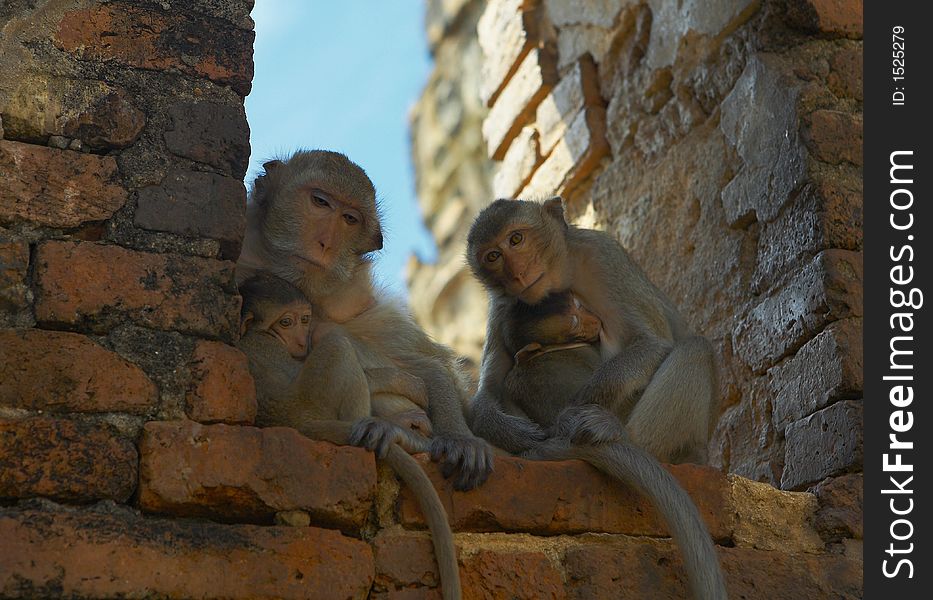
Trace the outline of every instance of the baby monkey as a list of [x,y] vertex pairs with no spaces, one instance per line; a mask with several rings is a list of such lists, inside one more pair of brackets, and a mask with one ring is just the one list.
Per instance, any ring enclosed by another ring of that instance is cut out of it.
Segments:
[[[267,274],[252,276],[239,286],[243,301],[241,312],[241,337],[252,331],[277,339],[295,361],[296,368],[307,359],[312,347],[316,347],[330,336],[344,336],[338,324],[316,322],[313,307],[300,290],[286,281]],[[423,381],[394,367],[363,369],[367,386],[352,385],[342,390],[341,396],[352,396],[344,401],[331,397],[315,410],[316,418],[348,421],[365,416],[377,417],[427,437],[431,437],[432,427],[426,412],[427,396]],[[333,364],[334,368],[344,372],[351,372],[360,367],[352,356],[344,356],[343,364]]]
[[[514,357],[514,365],[504,380],[506,398],[537,423],[553,425],[561,411],[593,375],[601,362],[599,342],[602,324],[599,318],[582,305],[577,297],[570,291],[554,293],[535,305],[518,302],[512,307],[502,332],[504,344],[508,353]],[[559,402],[536,401],[544,398],[560,398]]]

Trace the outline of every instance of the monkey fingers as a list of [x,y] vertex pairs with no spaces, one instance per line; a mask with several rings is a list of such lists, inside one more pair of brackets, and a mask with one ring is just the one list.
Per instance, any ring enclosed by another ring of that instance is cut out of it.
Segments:
[[484,483],[493,469],[493,450],[485,440],[471,436],[448,436],[446,437],[436,437],[431,441],[430,448],[432,460],[441,462],[441,471],[444,478],[449,478],[455,474],[454,489],[461,491],[467,491]]
[[566,408],[558,415],[555,427],[557,436],[569,440],[575,445],[595,445],[616,442],[624,442],[627,438],[625,428],[616,416],[611,412],[596,404],[585,404]]
[[416,435],[405,431],[393,424],[379,418],[370,417],[357,420],[352,426],[349,442],[354,445],[363,447],[375,453],[377,457],[381,459],[385,457],[391,445],[396,443],[409,452],[421,452],[427,450],[427,441],[418,439]]

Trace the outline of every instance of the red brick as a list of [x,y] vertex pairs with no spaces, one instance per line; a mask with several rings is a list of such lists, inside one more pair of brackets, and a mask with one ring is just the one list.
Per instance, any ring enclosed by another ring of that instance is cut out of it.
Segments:
[[243,104],[229,105],[203,102],[181,102],[170,107],[168,113],[172,120],[172,126],[164,134],[166,146],[173,154],[213,166],[238,180],[242,180],[247,170],[250,152],[249,141],[249,129]]
[[140,368],[80,334],[29,329],[25,330],[0,330],[0,403],[17,408],[40,410],[86,412],[116,412],[143,413],[158,403],[158,389]]
[[271,523],[276,511],[303,510],[311,515],[312,523],[358,531],[369,514],[375,496],[376,472],[373,454],[362,449],[337,446],[324,442],[312,441],[291,428],[272,428],[234,427],[221,424],[206,426],[189,421],[146,423],[140,445],[140,480],[139,503],[144,511],[173,515],[210,517],[226,521]]
[[257,410],[255,385],[248,368],[248,361],[245,355],[237,349],[222,343],[200,340],[196,344],[193,359],[192,372],[193,380],[186,396],[186,414],[190,419],[204,423],[220,422],[253,424]]
[[[464,599],[510,598],[535,600],[549,598],[565,598],[565,592],[560,572],[543,552],[534,550],[516,550],[517,542],[508,549],[473,547],[464,552],[463,543],[458,544],[461,583]],[[430,539],[427,534],[403,531],[383,531],[374,540],[376,573],[373,598],[395,599],[412,598],[440,598],[439,579]]]
[[210,598],[237,598],[353,599],[365,598],[373,580],[373,557],[369,544],[343,536],[336,531],[314,528],[266,527],[143,518],[127,510],[59,512],[0,510],[0,596],[7,598],[65,597],[100,598],[152,596],[169,599]]
[[830,73],[827,78],[828,86],[836,96],[851,98],[861,101],[863,100],[863,54],[861,45],[854,47],[846,47],[838,50],[830,59]]
[[105,87],[100,95],[78,110],[63,124],[62,132],[66,137],[78,139],[92,148],[102,149],[123,148],[130,146],[137,140],[146,124],[146,115],[135,107],[123,89],[109,89]]
[[87,154],[9,141],[0,141],[0,222],[29,222],[52,227],[71,228],[86,222],[107,220],[127,201],[127,193],[120,185],[117,163],[113,157]]
[[102,499],[110,499],[123,502],[129,498],[136,487],[138,458],[135,445],[117,436],[109,426],[42,417],[19,420],[0,419],[0,498],[11,499],[41,496],[67,502],[89,502]]
[[[646,539],[620,538],[607,543],[587,544],[568,549],[565,557],[568,597],[588,600],[606,598],[667,600],[681,600],[688,597],[685,575],[680,555],[671,542]],[[836,555],[791,554],[740,548],[718,548],[730,598],[773,600],[792,600],[851,599],[862,598],[862,563]]]
[[807,145],[816,159],[832,164],[839,164],[843,162],[848,162],[858,166],[862,166],[863,124],[862,115],[828,110],[817,110],[808,117],[809,127],[806,137]]
[[[539,462],[510,457],[497,457],[495,474],[482,486],[469,492],[455,492],[450,481],[443,478],[436,464],[430,463],[424,455],[416,455],[434,484],[455,530],[476,532],[509,531],[545,534],[563,534],[589,532],[623,533],[633,535],[667,535],[667,530],[649,501],[627,486],[613,480],[580,461]],[[724,475],[715,469],[693,465],[667,465],[669,470],[692,497],[715,539],[729,537],[731,525],[728,512],[729,485]],[[424,519],[409,489],[403,487],[398,520],[405,526],[426,527]]]
[[139,252],[112,245],[86,242],[47,241],[39,245],[36,257],[36,278],[38,289],[35,317],[42,323],[77,326],[97,332],[105,332],[128,321],[147,327],[219,338],[232,341],[238,335],[240,298],[236,295],[233,274],[234,263],[180,255]]
[[853,473],[820,482],[813,490],[819,500],[819,508],[816,515],[814,525],[824,538],[830,541],[837,541],[843,538],[852,537],[860,539],[863,537],[863,489],[864,485],[862,473]]
[[6,234],[0,229],[0,311],[19,311],[27,308],[31,297],[27,284],[27,277],[29,261],[29,247],[25,240]]
[[792,0],[788,7],[788,12],[793,23],[798,26],[812,31],[854,38],[861,38],[863,34],[863,0]]
[[216,20],[204,18],[183,10],[164,12],[145,9],[128,2],[120,1],[67,12],[61,20],[53,41],[56,46],[81,60],[115,62],[137,68],[165,71],[174,69],[186,74],[208,79],[216,83],[230,86],[241,96],[246,96],[250,91],[253,68],[252,54],[253,32]]

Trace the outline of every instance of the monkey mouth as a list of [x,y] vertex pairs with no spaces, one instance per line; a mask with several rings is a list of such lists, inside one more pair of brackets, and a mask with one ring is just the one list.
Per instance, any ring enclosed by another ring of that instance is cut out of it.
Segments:
[[539,282],[544,278],[544,272],[542,272],[529,284],[522,289],[520,293],[523,294],[527,292]]
[[292,254],[292,257],[298,259],[302,263],[306,263],[318,268],[326,270],[326,266],[319,261],[312,258],[297,254]]

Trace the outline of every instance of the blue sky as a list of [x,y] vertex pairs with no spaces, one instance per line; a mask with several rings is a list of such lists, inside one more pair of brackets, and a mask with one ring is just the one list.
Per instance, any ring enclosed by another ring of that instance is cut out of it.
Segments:
[[408,129],[408,115],[432,69],[424,32],[424,4],[419,0],[357,0],[344,2],[325,0],[257,0],[252,16],[256,23],[255,68],[252,91],[246,100],[252,151],[246,182],[249,186],[265,160],[289,154],[298,148],[322,148],[343,152],[365,169],[375,185],[382,206],[385,248],[376,258],[376,278],[398,294],[406,294],[402,270],[412,252],[428,262],[434,259],[435,251],[431,237],[423,227],[421,213],[415,198]]

